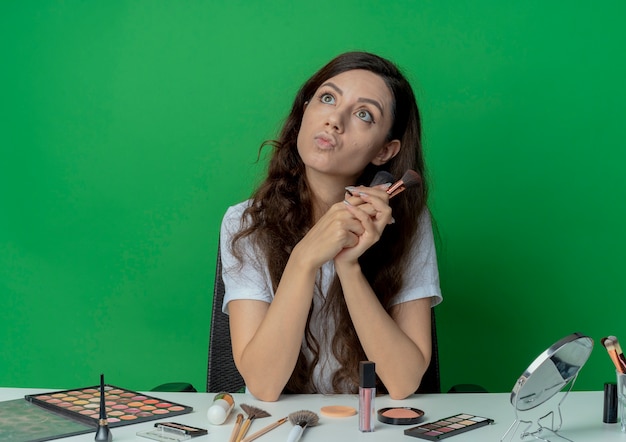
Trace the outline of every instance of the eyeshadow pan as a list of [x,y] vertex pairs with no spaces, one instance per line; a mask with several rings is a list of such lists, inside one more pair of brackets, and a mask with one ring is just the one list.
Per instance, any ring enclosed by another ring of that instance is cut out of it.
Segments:
[[495,421],[491,419],[472,415],[465,413],[460,414],[429,423],[422,424],[404,431],[405,435],[411,436],[428,440],[436,441],[491,424]]
[[[113,427],[159,419],[167,415],[174,416],[189,413],[193,411],[192,407],[165,401],[156,397],[152,397],[129,390],[105,384],[105,402],[109,427]],[[25,395],[26,400],[40,407],[45,408],[55,413],[92,426],[97,426],[100,409],[100,386],[61,391],[37,395]]]

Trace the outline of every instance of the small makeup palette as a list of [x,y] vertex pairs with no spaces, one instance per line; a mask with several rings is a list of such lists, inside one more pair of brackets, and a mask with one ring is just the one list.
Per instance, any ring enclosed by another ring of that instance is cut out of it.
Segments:
[[[192,407],[174,403],[125,389],[105,384],[105,398],[108,427],[116,427],[189,413],[193,411]],[[95,427],[98,425],[100,406],[100,386],[94,386],[80,389],[60,391],[42,394],[25,396],[26,400],[59,414]]]
[[418,423],[424,415],[424,411],[410,407],[390,407],[377,410],[378,420],[383,423],[395,425],[410,425]]
[[473,415],[465,413],[461,413],[444,419],[429,423],[422,424],[412,428],[404,430],[405,435],[411,436],[423,439],[436,441],[488,425],[494,423],[493,419]]

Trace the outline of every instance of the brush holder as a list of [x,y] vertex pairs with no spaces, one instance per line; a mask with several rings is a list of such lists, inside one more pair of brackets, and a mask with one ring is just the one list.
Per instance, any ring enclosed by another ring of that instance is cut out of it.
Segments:
[[626,374],[617,372],[617,393],[618,415],[622,432],[626,432]]

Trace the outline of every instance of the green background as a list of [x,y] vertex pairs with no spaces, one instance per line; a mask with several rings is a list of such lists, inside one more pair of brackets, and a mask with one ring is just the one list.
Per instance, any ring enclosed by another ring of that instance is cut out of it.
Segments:
[[423,113],[426,155],[432,186],[430,203],[439,233],[439,254],[444,302],[437,310],[443,390],[456,383],[475,382],[493,391],[509,391],[520,374],[541,351],[575,330],[595,338],[596,346],[576,388],[598,390],[615,375],[613,367],[599,340],[610,333],[626,339],[625,222],[626,104],[626,1],[309,1],[2,1],[0,5],[0,336],[0,386],[70,388],[95,384],[103,371],[109,383],[142,391],[164,382],[187,381],[204,390],[212,290],[218,230],[225,208],[248,197],[264,168],[256,159],[260,142],[275,135],[300,84],[330,58],[346,50],[370,50],[398,62],[413,84]]

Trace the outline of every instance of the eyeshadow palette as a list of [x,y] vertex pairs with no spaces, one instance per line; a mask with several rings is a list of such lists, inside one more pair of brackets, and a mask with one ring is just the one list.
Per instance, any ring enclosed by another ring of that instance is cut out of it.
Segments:
[[[105,384],[105,395],[106,411],[109,427],[116,427],[189,413],[193,411],[192,407],[174,403],[125,389]],[[55,392],[24,396],[27,401],[62,415],[87,424],[96,427],[98,423],[100,408],[100,386],[79,389],[59,391]]]
[[411,436],[423,439],[436,441],[491,424],[495,421],[491,419],[464,413],[442,419],[434,422],[422,424],[404,431],[405,435]]
[[81,434],[94,432],[94,427],[59,415],[22,399],[16,399],[0,402],[0,441],[21,442],[41,442]]

